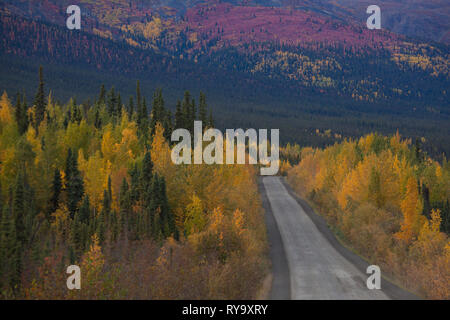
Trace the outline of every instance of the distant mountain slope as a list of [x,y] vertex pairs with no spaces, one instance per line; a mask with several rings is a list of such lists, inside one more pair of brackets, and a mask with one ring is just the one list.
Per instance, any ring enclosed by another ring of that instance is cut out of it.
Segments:
[[203,89],[214,103],[219,126],[270,127],[285,128],[283,139],[311,141],[317,138],[317,144],[334,141],[330,136],[315,137],[316,130],[332,129],[339,136],[359,136],[367,131],[394,132],[400,127],[403,134],[433,137],[437,150],[450,150],[447,127],[450,116],[449,86],[450,54],[449,46],[410,40],[385,30],[368,30],[354,19],[345,20],[317,9],[293,10],[284,7],[256,6],[238,6],[228,3],[193,3],[182,7],[179,2],[107,0],[99,1],[83,1],[83,31],[69,31],[65,26],[65,7],[69,2],[65,0],[21,1],[12,2],[7,0],[0,9],[0,88],[14,93],[25,88],[32,95],[37,65],[43,63],[50,74],[49,85],[63,99],[75,94],[83,99],[93,96],[101,82],[119,87],[125,96],[133,93],[136,79],[141,79],[144,91],[163,86],[172,107],[185,89],[197,92]]
[[[184,16],[187,10],[201,4],[207,4],[212,5],[228,3],[234,6],[269,7],[292,9],[296,9],[347,22],[357,21],[365,23],[367,17],[366,10],[369,5],[375,4],[379,5],[382,11],[382,27],[396,33],[418,38],[427,39],[450,44],[450,2],[446,0],[381,0],[376,3],[370,0],[232,0],[211,1],[199,0],[100,0],[96,1],[88,0],[80,0],[76,2],[83,8],[85,22],[93,28],[104,24],[115,27],[135,22],[143,22],[147,17],[158,14],[166,18],[178,18]],[[63,18],[65,10],[73,1],[65,0],[4,0],[0,5],[16,14],[33,17],[60,24],[64,22]]]

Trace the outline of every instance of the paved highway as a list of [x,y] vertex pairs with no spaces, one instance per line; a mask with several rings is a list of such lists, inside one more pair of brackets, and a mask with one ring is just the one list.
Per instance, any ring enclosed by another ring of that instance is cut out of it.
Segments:
[[266,210],[266,222],[268,226],[274,277],[272,288],[271,298],[276,299],[319,299],[354,299],[377,300],[394,298],[405,299],[415,298],[414,296],[383,280],[382,285],[382,290],[369,290],[366,285],[366,281],[369,276],[363,272],[368,264],[363,260],[340,245],[320,217],[311,216],[311,212],[307,214],[291,190],[283,182],[281,177],[263,177],[260,185],[260,189],[263,196],[263,204]]

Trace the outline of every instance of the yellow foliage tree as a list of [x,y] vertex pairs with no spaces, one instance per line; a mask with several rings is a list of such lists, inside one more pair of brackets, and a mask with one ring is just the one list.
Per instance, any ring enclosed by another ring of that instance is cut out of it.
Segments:
[[419,197],[417,181],[414,177],[410,177],[407,184],[407,188],[406,193],[401,203],[401,208],[403,216],[403,221],[401,225],[401,230],[396,235],[397,238],[408,242],[412,241],[418,234],[420,226],[420,221],[422,220],[420,214],[422,210],[423,206],[422,202]]

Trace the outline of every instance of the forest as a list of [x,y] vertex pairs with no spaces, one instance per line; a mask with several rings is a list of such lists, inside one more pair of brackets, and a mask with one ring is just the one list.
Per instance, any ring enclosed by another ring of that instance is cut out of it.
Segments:
[[382,273],[390,279],[394,279],[402,286],[423,297],[434,299],[450,299],[449,281],[450,277],[450,162],[444,158],[441,163],[433,159],[422,150],[420,140],[413,141],[401,137],[398,131],[396,135],[386,136],[374,133],[357,139],[348,139],[323,149],[307,147],[301,148],[297,145],[288,145],[282,152],[283,161],[282,170],[297,193],[309,201],[312,205],[326,220],[341,241],[373,264],[380,266]]
[[[166,108],[162,90],[156,90],[150,103],[137,82],[135,95],[124,100],[115,88],[107,90],[103,85],[91,104],[79,104],[73,99],[63,105],[56,103],[46,89],[44,74],[41,67],[37,92],[31,104],[21,92],[12,100],[5,91],[0,100],[0,298],[5,299],[249,299],[257,297],[268,272],[267,248],[263,214],[256,184],[256,169],[248,165],[185,165],[175,166],[170,159],[171,145],[168,139],[172,130],[179,128],[192,130],[193,120],[201,120],[211,128],[214,120],[205,95],[201,92],[197,104],[188,91],[178,102],[174,115]],[[66,268],[74,263],[82,269],[82,290],[66,290]]]
[[[185,31],[181,30],[178,37],[171,39],[165,31],[152,42],[160,43],[160,48],[143,48],[131,45],[125,40],[114,40],[85,32],[72,33],[59,26],[1,12],[0,17],[0,32],[3,36],[0,41],[0,57],[3,67],[0,71],[0,88],[10,93],[24,92],[30,101],[34,96],[34,82],[36,70],[40,65],[44,65],[55,101],[76,97],[80,104],[86,102],[97,93],[99,83],[121,88],[121,94],[128,96],[135,92],[135,84],[128,79],[140,79],[142,88],[151,91],[160,86],[165,89],[168,109],[175,111],[176,97],[181,96],[186,89],[193,92],[204,91],[212,102],[217,128],[224,129],[231,122],[234,127],[261,128],[281,128],[280,136],[283,143],[295,142],[303,146],[324,147],[340,140],[336,136],[357,138],[365,134],[376,131],[385,134],[393,134],[398,129],[404,136],[412,138],[427,138],[422,147],[437,159],[450,151],[449,136],[448,71],[448,46],[392,41],[374,46],[371,41],[360,44],[323,42],[295,44],[251,40],[230,46],[222,41],[220,46],[199,34],[197,41],[190,39]],[[328,136],[316,134],[317,130],[324,131],[331,130],[332,134]]]

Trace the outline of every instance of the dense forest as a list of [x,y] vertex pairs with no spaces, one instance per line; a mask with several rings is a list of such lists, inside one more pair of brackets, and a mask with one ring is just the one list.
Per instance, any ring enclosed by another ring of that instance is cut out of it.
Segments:
[[[150,103],[137,81],[136,94],[126,99],[114,88],[106,90],[103,84],[92,103],[79,104],[73,99],[62,106],[47,94],[42,67],[35,99],[30,103],[21,92],[11,100],[5,91],[0,100],[0,298],[53,299],[229,299],[256,298],[267,272],[266,239],[262,210],[256,184],[256,170],[251,166],[174,165],[170,160],[171,144],[169,138],[173,129],[180,128],[192,129],[194,119],[202,120],[206,127],[213,125],[213,118],[204,94],[200,93],[198,104],[188,91],[178,103],[174,115],[166,108],[162,90],[156,90]],[[69,291],[66,287],[66,267],[72,264],[81,266],[83,290]]]
[[436,299],[450,299],[449,279],[450,275],[450,162],[445,159],[440,163],[432,159],[422,150],[420,140],[413,142],[409,139],[403,139],[398,134],[388,137],[377,134],[370,134],[359,139],[347,140],[324,149],[302,148],[295,145],[289,145],[283,149],[283,163],[282,170],[291,185],[321,213],[343,242],[347,244],[372,263],[379,265],[384,275],[398,280],[400,284],[424,297]]
[[[55,101],[65,101],[71,97],[83,103],[96,94],[98,83],[119,87],[125,97],[135,92],[134,83],[128,79],[141,79],[141,87],[148,91],[158,87],[164,87],[169,108],[175,113],[176,96],[181,96],[186,89],[193,92],[204,91],[213,102],[216,126],[221,129],[232,123],[234,127],[280,128],[282,142],[296,142],[303,146],[324,147],[342,139],[336,137],[357,137],[375,131],[384,134],[393,134],[398,130],[405,136],[415,139],[427,138],[422,148],[439,160],[444,152],[448,155],[450,144],[447,138],[450,133],[448,107],[448,46],[391,41],[374,46],[370,41],[357,46],[351,43],[331,43],[323,42],[295,44],[250,40],[230,46],[226,42],[214,43],[214,36],[199,33],[197,39],[189,37],[190,30],[180,30],[175,38],[165,31],[154,37],[141,38],[152,45],[147,48],[130,44],[127,37],[137,37],[140,30],[127,30],[119,40],[83,32],[70,32],[60,26],[16,16],[1,12],[0,17],[0,31],[1,35],[0,58],[3,67],[0,71],[0,88],[9,92],[24,91],[30,101],[33,97],[35,69],[44,64]],[[317,134],[318,129],[321,133],[330,130],[330,135]]]

